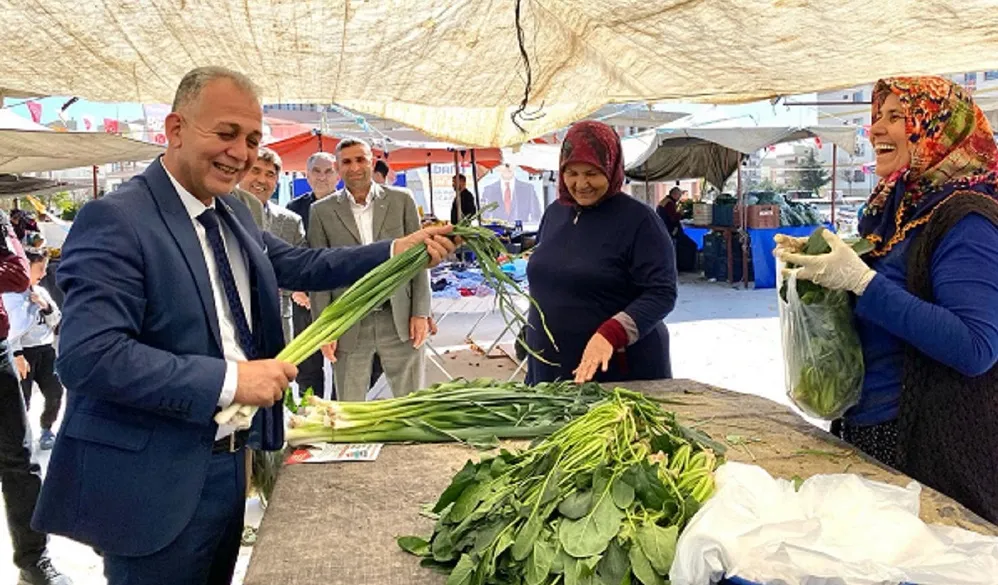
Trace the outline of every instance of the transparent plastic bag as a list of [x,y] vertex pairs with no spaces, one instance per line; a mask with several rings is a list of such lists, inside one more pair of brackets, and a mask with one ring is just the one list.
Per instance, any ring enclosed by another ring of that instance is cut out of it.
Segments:
[[[798,281],[795,274],[791,274],[779,287],[780,323],[781,327],[787,394],[794,404],[810,416],[826,420],[836,419],[859,401],[864,377],[864,367],[861,344],[855,328],[853,313],[848,293],[844,291],[831,291],[808,281]],[[777,266],[778,274],[782,275],[782,266]]]

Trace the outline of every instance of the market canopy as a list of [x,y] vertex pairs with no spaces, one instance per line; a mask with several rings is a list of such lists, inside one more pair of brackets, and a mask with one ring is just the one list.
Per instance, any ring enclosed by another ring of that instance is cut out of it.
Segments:
[[83,189],[90,189],[89,185],[81,182],[54,180],[37,177],[24,176],[8,174],[0,174],[0,197],[9,197],[25,195],[33,195],[40,196],[56,192]]
[[625,173],[631,180],[664,181],[703,177],[720,189],[737,168],[743,157],[772,145],[814,138],[837,145],[850,154],[856,151],[857,126],[770,127],[745,126],[741,127],[712,127],[662,128],[624,139]]
[[[352,110],[393,119],[448,141],[478,146],[506,146],[568,125],[608,103],[672,100],[733,103],[856,85],[889,75],[998,70],[998,13],[992,0],[893,0],[888,4],[858,0],[728,1],[649,0],[400,0],[390,2],[337,0],[302,2],[203,0],[196,2],[111,0],[95,3],[38,0],[6,3],[0,21],[0,88],[23,94],[67,95],[112,102],[171,103],[178,81],[191,67],[220,64],[248,73],[261,86],[265,103],[336,103]],[[514,7],[518,6],[532,85],[530,112],[539,108],[544,115],[523,121],[524,134],[509,119],[523,95],[527,73],[521,58]]]
[[[406,141],[393,141],[389,143],[367,140],[375,143],[372,149],[376,158],[384,158],[395,172],[399,172],[432,164],[453,164],[456,151],[460,163],[471,164],[471,150],[466,147],[459,147],[449,144]],[[266,145],[282,157],[282,171],[305,171],[307,159],[313,154],[321,151],[332,153],[342,137],[328,135],[318,132],[308,132]],[[502,152],[496,148],[475,149],[476,164],[490,169],[502,163]]]
[[135,140],[112,134],[79,132],[65,132],[0,129],[0,173],[15,173],[49,171],[119,162],[151,160],[164,152],[164,148],[158,145]]

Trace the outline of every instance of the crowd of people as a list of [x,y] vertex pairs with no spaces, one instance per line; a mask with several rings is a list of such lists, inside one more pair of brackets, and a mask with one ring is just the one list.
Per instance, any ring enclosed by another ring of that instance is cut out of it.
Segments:
[[[261,145],[261,109],[256,87],[246,76],[220,67],[195,68],[181,82],[164,128],[170,142],[164,155],[118,191],[83,207],[64,245],[57,279],[66,301],[61,309],[39,283],[46,272],[46,252],[21,246],[31,228],[0,217],[0,332],[6,340],[0,372],[2,479],[15,558],[23,584],[67,584],[46,553],[46,533],[66,535],[100,552],[109,584],[230,582],[243,529],[246,448],[274,450],[283,447],[283,391],[291,383],[345,400],[362,400],[383,371],[397,396],[423,386],[423,345],[434,331],[426,271],[337,340],[297,367],[272,358],[355,280],[394,254],[425,243],[433,266],[456,252],[447,227],[423,228],[411,192],[391,186],[391,170],[364,141],[347,139],[307,160],[309,191],[283,208],[272,201],[283,161]],[[830,234],[831,254],[800,256],[803,239],[779,238],[776,254],[799,267],[798,277],[853,294],[866,371],[862,400],[832,430],[861,450],[948,494],[989,520],[998,521],[998,477],[992,464],[998,443],[998,311],[998,154],[989,124],[965,91],[940,77],[881,80],[876,86],[871,133],[881,179],[862,216],[861,231],[876,247],[865,259]],[[657,211],[623,194],[623,153],[618,135],[604,123],[587,121],[572,125],[562,143],[557,201],[544,210],[527,272],[533,298],[526,341],[544,359],[528,358],[527,382],[662,379],[672,376],[666,319],[678,295],[676,243],[680,230],[675,189]],[[32,453],[25,411],[35,383],[43,398],[41,449],[55,447],[44,485]],[[261,407],[249,429],[216,425],[212,415],[233,403]],[[456,219],[475,211],[463,177],[454,177]],[[512,174],[493,197],[507,213],[518,205]],[[63,397],[62,383],[68,391],[62,433],[51,433]],[[52,343],[59,327],[59,357]]]

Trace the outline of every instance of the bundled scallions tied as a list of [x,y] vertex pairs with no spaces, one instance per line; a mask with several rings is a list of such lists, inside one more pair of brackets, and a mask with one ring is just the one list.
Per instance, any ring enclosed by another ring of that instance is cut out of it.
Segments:
[[[372,270],[356,282],[324,309],[319,318],[297,336],[277,355],[275,359],[298,365],[325,345],[340,338],[345,332],[391,298],[394,293],[427,267],[430,260],[425,244],[420,244],[392,257]],[[455,225],[450,235],[460,239],[475,255],[485,283],[495,290],[497,305],[508,325],[528,326],[527,318],[515,304],[515,296],[524,296],[538,310],[545,333],[554,345],[552,336],[536,303],[511,276],[504,273],[498,259],[509,254],[493,230],[472,223],[483,213],[495,208],[496,203],[484,207],[478,214],[467,216]],[[247,427],[258,409],[254,406],[233,404],[214,416],[217,423]],[[522,339],[516,340],[529,354],[542,361],[548,361],[526,345]]]
[[450,381],[401,397],[371,402],[340,402],[323,400],[307,393],[299,406],[286,394],[285,403],[293,413],[286,436],[288,443],[293,446],[318,442],[344,443],[391,442],[459,442],[482,448],[494,448],[500,439],[524,439],[545,436],[557,430],[576,417],[587,413],[591,406],[613,395],[594,382],[578,386],[569,382],[547,383],[530,386],[516,382],[500,382],[488,379]]

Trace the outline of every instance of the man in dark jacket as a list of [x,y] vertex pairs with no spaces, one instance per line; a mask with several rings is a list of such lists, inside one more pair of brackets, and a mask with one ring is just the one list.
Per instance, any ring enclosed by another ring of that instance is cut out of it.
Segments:
[[467,179],[465,175],[461,174],[456,174],[451,181],[456,195],[450,213],[450,220],[452,224],[456,224],[461,218],[477,213],[477,206],[474,195],[471,191],[467,189]]
[[[310,209],[312,204],[334,193],[339,178],[334,167],[335,159],[332,153],[318,152],[311,155],[306,161],[306,178],[312,190],[294,199],[287,204],[287,209],[299,215],[306,234],[309,226]],[[322,354],[317,351],[299,365],[297,382],[302,393],[311,387],[317,396],[324,396],[325,379]],[[312,323],[310,300],[307,292],[292,292],[292,322],[294,335],[298,335]],[[335,387],[332,394],[331,398],[335,398]]]
[[678,203],[683,195],[683,191],[678,187],[673,187],[655,210],[664,223],[669,234],[673,239],[676,256],[677,271],[682,272],[693,272],[696,268],[697,245],[690,237],[686,235],[682,223],[682,214],[678,208]]

